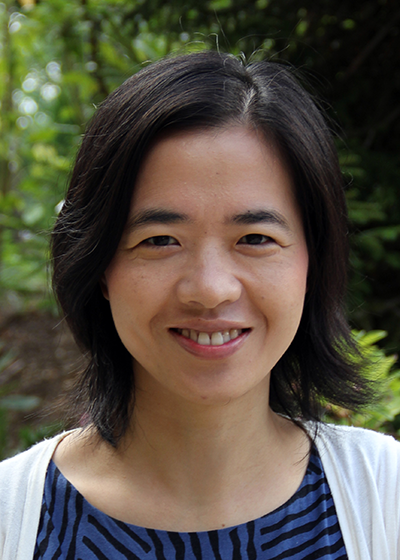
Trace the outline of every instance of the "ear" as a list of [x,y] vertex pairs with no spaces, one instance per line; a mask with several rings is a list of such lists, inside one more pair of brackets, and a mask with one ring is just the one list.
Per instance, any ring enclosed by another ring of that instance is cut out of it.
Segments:
[[109,302],[109,296],[107,283],[105,274],[103,273],[99,281],[101,290],[104,298],[108,300]]

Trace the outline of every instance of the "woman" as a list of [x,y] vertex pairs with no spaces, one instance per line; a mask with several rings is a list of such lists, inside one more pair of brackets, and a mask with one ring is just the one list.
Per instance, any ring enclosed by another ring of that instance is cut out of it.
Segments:
[[327,401],[351,408],[366,404],[371,397],[342,310],[347,261],[346,216],[341,175],[330,133],[315,105],[285,67],[272,63],[243,64],[231,56],[205,52],[161,61],[140,71],[114,92],[99,109],[82,142],[66,199],[55,227],[52,242],[55,292],[75,337],[90,359],[74,395],[87,426],[43,443],[2,465],[0,549],[4,559],[93,558],[183,558],[398,559],[400,552],[400,445],[391,438],[362,430],[324,426],[320,422],[322,404]]

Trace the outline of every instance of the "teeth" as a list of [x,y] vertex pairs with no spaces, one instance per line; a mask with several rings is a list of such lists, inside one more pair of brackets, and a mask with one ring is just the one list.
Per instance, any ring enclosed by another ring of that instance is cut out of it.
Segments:
[[194,341],[201,345],[206,345],[219,346],[230,341],[235,339],[243,332],[242,329],[233,329],[221,331],[214,332],[210,334],[203,332],[198,332],[192,329],[178,329],[178,331],[181,335]]
[[224,343],[223,336],[221,332],[213,332],[211,338],[211,345],[216,346],[222,345]]
[[207,333],[201,332],[198,334],[198,338],[197,340],[198,344],[203,345],[211,345],[211,342],[210,337]]
[[231,338],[230,339],[230,335],[229,330],[226,330],[222,332],[223,339],[224,343],[227,342],[229,342]]
[[239,336],[239,332],[238,329],[231,329],[230,331],[230,335],[231,339],[234,339],[238,337]]
[[197,342],[198,335],[197,335],[196,331],[192,330],[190,330],[190,337],[193,341]]

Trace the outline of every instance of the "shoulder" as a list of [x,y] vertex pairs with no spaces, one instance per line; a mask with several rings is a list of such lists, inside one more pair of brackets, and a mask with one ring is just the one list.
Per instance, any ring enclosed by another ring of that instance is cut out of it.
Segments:
[[[400,443],[390,436],[365,429],[318,424],[315,440],[334,501],[349,558],[382,558],[393,560],[397,559],[400,548]],[[312,425],[308,432],[313,435]]]
[[[0,557],[5,559],[22,558],[32,558],[40,515],[44,485],[48,465],[59,442],[65,437],[67,433],[63,433],[51,439],[43,441],[30,449],[0,463]],[[25,536],[21,540],[21,535]]]
[[329,425],[321,425],[318,429],[315,440],[327,478],[333,494],[338,495],[339,491],[346,501],[351,500],[358,504],[358,508],[370,508],[373,503],[384,512],[390,511],[397,524],[397,532],[400,528],[400,443],[390,436],[364,429]]
[[44,480],[48,466],[55,449],[60,441],[65,437],[66,433],[62,433],[49,440],[45,440],[35,445],[30,449],[0,463],[0,511],[10,511],[10,507],[15,512],[18,508],[18,504],[25,504],[33,499],[40,499],[43,491]]
[[326,452],[334,455],[339,459],[353,462],[358,460],[373,465],[377,465],[389,461],[391,466],[400,468],[400,443],[391,436],[365,429],[345,426],[338,426],[327,424],[323,424],[317,427],[316,443],[320,453],[322,455]]
[[39,462],[44,461],[48,458],[50,461],[51,456],[59,442],[65,437],[65,432],[50,439],[42,441],[29,449],[10,458],[5,460],[0,463],[0,474],[3,486],[6,479],[5,478],[9,473],[14,478],[35,466]]

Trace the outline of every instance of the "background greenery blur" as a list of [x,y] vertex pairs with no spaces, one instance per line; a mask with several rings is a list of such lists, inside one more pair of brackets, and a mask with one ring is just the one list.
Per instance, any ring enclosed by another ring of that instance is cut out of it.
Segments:
[[[373,332],[362,339],[380,361],[379,371],[388,381],[387,397],[379,410],[370,411],[368,425],[396,433],[400,428],[400,403],[399,372],[393,372],[394,354],[400,350],[400,56],[400,9],[397,0],[259,0],[255,1],[231,0],[130,0],[8,0],[0,3],[0,302],[3,310],[23,312],[31,308],[56,310],[48,288],[47,257],[48,234],[62,201],[71,165],[87,121],[104,98],[142,65],[173,52],[180,53],[208,48],[231,52],[248,60],[270,59],[294,65],[310,89],[317,94],[332,121],[346,182],[351,224],[350,235],[352,250],[348,310],[354,328]],[[330,410],[334,421],[365,423],[367,419],[350,415],[345,411]],[[11,406],[10,397],[0,395],[0,411]],[[375,346],[384,335],[386,330],[385,351]],[[7,359],[0,347],[0,372]]]

